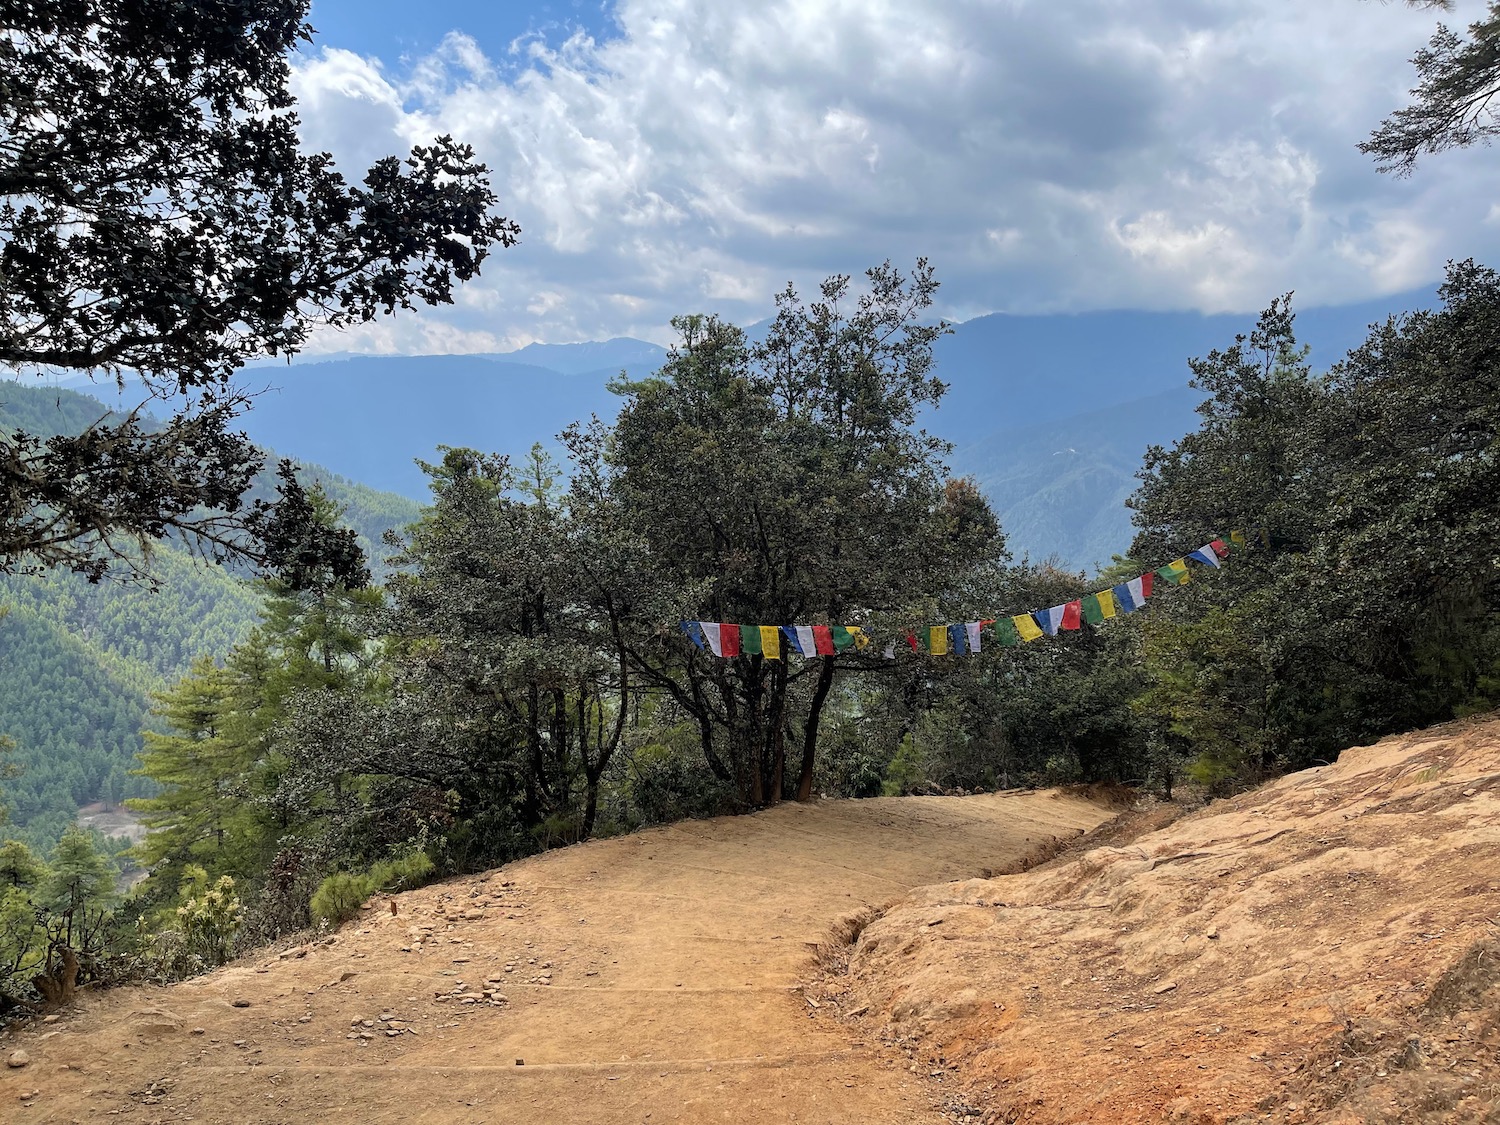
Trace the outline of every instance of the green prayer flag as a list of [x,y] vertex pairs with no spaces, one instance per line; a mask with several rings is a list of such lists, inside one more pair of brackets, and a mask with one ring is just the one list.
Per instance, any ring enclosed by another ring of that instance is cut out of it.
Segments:
[[763,651],[760,630],[759,626],[740,626],[741,652],[744,655],[762,655]]
[[1083,620],[1092,625],[1100,625],[1105,618],[1098,594],[1091,594],[1081,599],[1081,615]]
[[855,637],[846,627],[834,624],[831,628],[831,636],[836,652],[843,652],[854,644]]
[[1163,582],[1175,585],[1186,584],[1190,579],[1190,573],[1184,560],[1178,559],[1154,572],[1157,578]]
[[997,641],[1002,647],[1009,647],[1019,645],[1021,640],[1014,621],[1009,618],[1003,618],[993,623]]

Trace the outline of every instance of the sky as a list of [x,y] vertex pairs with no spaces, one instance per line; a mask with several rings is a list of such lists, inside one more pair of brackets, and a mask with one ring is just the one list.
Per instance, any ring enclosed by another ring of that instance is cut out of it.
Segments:
[[[1146,308],[1250,313],[1288,289],[1302,306],[1354,303],[1437,283],[1447,260],[1469,257],[1500,266],[1500,163],[1486,147],[1428,157],[1407,180],[1380,173],[1354,146],[1405,99],[1414,75],[1407,59],[1434,31],[1439,14],[1365,0],[766,0],[747,5],[711,0],[406,0],[313,0],[314,42],[293,60],[305,144],[332,152],[349,173],[446,131],[472,144],[491,169],[502,212],[522,225],[522,244],[496,253],[450,308],[419,311],[316,340],[313,350],[393,353],[484,352],[626,335],[670,343],[672,315],[712,311],[744,325],[763,318],[788,282],[809,293],[824,276],[928,258],[942,283],[939,312],[955,321],[986,314]],[[1444,20],[1461,28],[1484,13],[1482,0],[1462,0]]]

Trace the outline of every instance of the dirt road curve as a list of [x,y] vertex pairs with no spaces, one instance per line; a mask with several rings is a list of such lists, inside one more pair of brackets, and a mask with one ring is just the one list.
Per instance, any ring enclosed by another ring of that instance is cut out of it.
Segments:
[[941,1119],[923,1082],[838,1027],[814,1021],[796,983],[810,971],[810,949],[840,917],[923,884],[963,878],[1008,865],[1055,837],[1070,838],[1109,819],[1108,811],[1080,799],[1041,793],[957,798],[911,798],[782,806],[757,816],[693,822],[549,853],[488,874],[404,894],[393,917],[384,901],[328,944],[239,964],[169,989],[127,989],[86,1001],[56,1021],[0,1041],[4,1056],[23,1048],[32,1060],[20,1069],[0,1069],[0,1119],[9,1122],[309,1122],[342,1117],[362,1123],[506,1123],[510,1125],[601,1125],[682,1122],[922,1123]]

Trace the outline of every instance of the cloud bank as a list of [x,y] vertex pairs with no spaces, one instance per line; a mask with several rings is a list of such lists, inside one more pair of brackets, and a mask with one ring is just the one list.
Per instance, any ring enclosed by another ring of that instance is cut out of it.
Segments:
[[[735,7],[713,0],[619,0],[617,38],[480,44],[455,33],[431,56],[392,65],[326,44],[297,60],[295,84],[308,145],[333,152],[349,172],[446,131],[472,143],[493,170],[504,213],[522,223],[523,245],[498,254],[452,308],[401,317],[318,341],[319,348],[411,353],[484,351],[627,334],[665,341],[671,315],[712,310],[743,323],[765,316],[775,290],[890,259],[931,258],[944,284],[942,312],[955,320],[985,313],[1130,308],[1250,311],[1290,288],[1304,305],[1349,303],[1434,282],[1452,256],[1498,262],[1497,162],[1483,149],[1428,158],[1409,181],[1380,175],[1354,147],[1404,96],[1413,74],[1405,61],[1433,30],[1434,15],[1354,0],[1295,5],[1279,0],[859,0],[775,0]],[[1464,24],[1484,7],[1467,0],[1449,20]]]

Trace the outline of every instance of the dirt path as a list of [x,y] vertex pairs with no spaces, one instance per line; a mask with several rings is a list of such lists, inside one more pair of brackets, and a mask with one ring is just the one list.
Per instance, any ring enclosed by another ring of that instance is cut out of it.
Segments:
[[1040,793],[954,798],[909,798],[783,806],[756,816],[693,822],[557,851],[491,873],[401,895],[395,917],[384,903],[326,943],[163,989],[127,989],[88,1000],[56,1021],[0,1041],[3,1055],[23,1047],[32,1060],[22,1069],[0,1071],[0,1119],[10,1122],[311,1122],[347,1112],[363,1124],[503,1121],[520,1125],[711,1122],[923,1123],[941,1120],[920,1080],[838,1026],[814,1021],[796,983],[810,971],[810,948],[842,917],[925,884],[984,874],[1108,820],[1107,810],[1077,798]]

